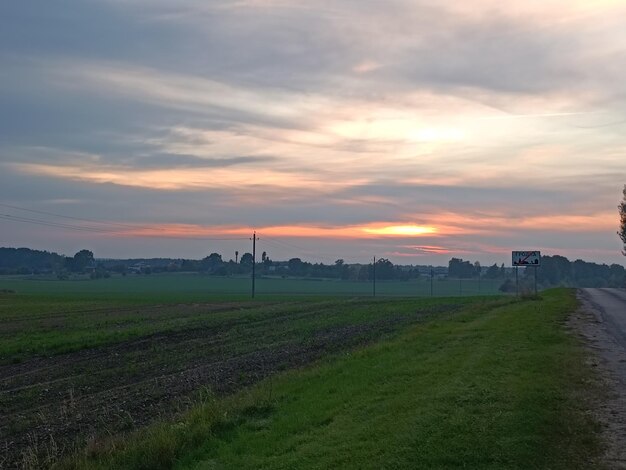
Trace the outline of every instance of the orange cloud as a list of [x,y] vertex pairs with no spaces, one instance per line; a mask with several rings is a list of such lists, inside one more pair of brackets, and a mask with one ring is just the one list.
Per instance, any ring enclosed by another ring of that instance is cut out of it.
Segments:
[[479,233],[508,232],[522,229],[527,230],[538,230],[560,232],[604,232],[615,229],[615,214],[611,212],[601,212],[588,215],[564,214],[507,214],[498,213],[490,214],[471,214],[445,213],[433,214],[429,219],[429,223],[439,228],[442,233],[450,234],[457,233]]
[[[284,225],[257,227],[256,230],[259,234],[271,237],[328,238],[332,239],[349,238],[359,239],[372,238],[397,237],[408,238],[426,236],[435,236],[438,231],[435,227],[431,227],[401,224],[397,225],[374,223],[375,224],[340,226],[292,225]],[[127,229],[117,230],[109,234],[118,237],[127,237],[202,238],[225,237],[248,237],[252,232],[254,228],[238,226],[206,226],[191,224],[146,224]]]
[[443,255],[453,253],[459,253],[459,250],[452,250],[441,246],[421,245],[407,245],[409,246],[398,247],[401,249],[405,249],[408,251],[394,251],[385,253],[385,256],[402,257],[418,257],[432,255]]
[[249,167],[245,168],[239,167],[235,169],[223,168],[137,169],[121,167],[93,167],[86,165],[82,166],[34,164],[14,164],[11,166],[24,173],[42,175],[65,179],[103,184],[107,183],[125,186],[165,190],[196,189],[227,189],[235,192],[248,188],[264,186],[290,191],[295,187],[323,192],[330,192],[335,189],[355,185],[364,184],[368,181],[363,178],[342,179],[341,181],[330,181],[321,177]]
[[421,245],[410,245],[402,247],[410,250],[414,253],[405,253],[406,256],[412,255],[435,254],[447,254],[452,252],[452,250],[441,246]]
[[437,228],[433,227],[414,225],[389,225],[391,226],[377,227],[374,228],[366,227],[362,229],[367,233],[378,235],[403,236],[416,236],[434,234],[437,232]]
[[[259,235],[278,238],[363,239],[377,239],[388,238],[407,239],[425,237],[439,237],[510,232],[520,229],[531,229],[561,232],[604,232],[615,224],[613,214],[598,214],[594,216],[559,215],[553,216],[507,217],[500,215],[488,215],[474,216],[451,213],[429,215],[429,224],[417,224],[378,222],[356,225],[316,225],[312,224],[263,226],[255,228]],[[230,238],[249,237],[254,229],[250,227],[233,225],[207,226],[192,224],[142,224],[126,229],[116,230],[105,234],[110,236],[139,238],[143,237],[166,238],[214,238],[223,237]],[[431,245],[405,245],[404,248],[430,254],[444,254],[452,251],[444,247]],[[483,246],[483,251],[491,251]]]

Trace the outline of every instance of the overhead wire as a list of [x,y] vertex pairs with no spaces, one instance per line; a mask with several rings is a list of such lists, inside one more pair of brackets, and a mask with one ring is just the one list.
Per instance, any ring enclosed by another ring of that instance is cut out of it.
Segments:
[[0,203],[0,207],[10,208],[16,210],[24,211],[34,213],[53,216],[71,220],[82,221],[99,224],[104,224],[117,226],[125,228],[137,228],[129,224],[118,223],[114,222],[106,221],[100,221],[93,219],[77,217],[69,216],[45,211],[30,209],[22,207],[7,204],[3,203]]
[[[0,214],[0,219],[14,222],[18,222],[51,227],[60,228],[82,232],[96,233],[116,235],[128,234],[129,233],[121,230],[111,230],[101,227],[97,227],[85,225],[81,226],[52,221],[20,216],[9,214]],[[155,233],[148,236],[154,238],[178,239],[208,241],[226,241],[247,240],[247,237],[195,237],[175,236]],[[139,227],[125,224],[123,225],[129,229],[136,229]],[[65,215],[65,218],[70,218],[78,220],[86,220],[88,219],[73,218]],[[45,215],[52,215],[51,212]],[[2,206],[8,206],[4,204],[0,204]],[[108,222],[100,222],[104,224]]]
[[54,227],[62,228],[86,232],[107,233],[113,233],[110,231],[93,227],[72,225],[60,223],[38,219],[36,219],[8,214],[0,214],[0,218],[7,220],[21,222]]
[[[121,229],[128,229],[137,230],[140,226],[128,224],[97,220],[92,218],[77,217],[60,214],[53,212],[37,210],[3,203],[0,203],[0,207],[32,213],[55,217],[98,225],[77,225],[51,220],[47,220],[10,214],[0,214],[0,219],[10,221],[50,227],[59,228],[81,232],[106,234],[115,235],[128,235],[128,232]],[[304,247],[275,238],[263,235],[261,240],[282,248],[286,247],[297,251],[298,254],[310,256],[319,259],[332,262],[336,261],[336,255],[311,251]],[[148,237],[155,238],[192,240],[201,241],[238,241],[249,240],[249,237],[190,237],[151,233]],[[112,229],[104,227],[104,225],[108,226],[119,227],[119,229]]]

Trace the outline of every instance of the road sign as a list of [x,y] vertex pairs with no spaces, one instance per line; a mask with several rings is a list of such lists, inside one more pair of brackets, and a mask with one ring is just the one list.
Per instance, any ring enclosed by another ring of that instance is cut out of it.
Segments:
[[512,266],[539,266],[541,263],[541,258],[540,251],[512,251]]

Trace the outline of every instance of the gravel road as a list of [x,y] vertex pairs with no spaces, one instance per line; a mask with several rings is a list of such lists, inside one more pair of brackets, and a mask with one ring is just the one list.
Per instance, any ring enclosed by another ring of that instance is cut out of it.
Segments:
[[590,288],[588,289],[582,289],[583,295],[600,315],[600,319],[606,326],[607,332],[626,350],[626,289],[604,288]]
[[626,469],[626,290],[610,288],[579,289],[578,296],[582,306],[570,319],[570,325],[583,339],[590,351],[589,362],[599,371],[604,391],[598,397],[597,417],[602,425],[604,438],[607,447],[603,462],[608,469]]

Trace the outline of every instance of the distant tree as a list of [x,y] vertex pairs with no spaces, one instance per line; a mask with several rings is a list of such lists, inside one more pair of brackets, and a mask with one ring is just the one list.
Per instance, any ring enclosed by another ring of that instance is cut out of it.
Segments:
[[503,283],[498,289],[502,292],[508,293],[517,291],[516,290],[516,284],[510,279],[506,279]]
[[201,262],[202,269],[206,271],[214,271],[220,267],[223,263],[221,255],[217,253],[211,253],[209,256],[204,258]]
[[251,253],[245,253],[241,256],[240,263],[242,265],[251,266],[253,262],[253,257]]
[[82,272],[88,267],[94,265],[94,257],[93,252],[83,249],[76,253],[73,258],[66,258],[66,264],[69,270],[75,272]]
[[304,268],[302,260],[299,258],[293,258],[289,259],[288,264],[290,274],[295,275],[299,275],[303,274],[303,268]]
[[376,261],[376,278],[382,280],[390,280],[395,278],[395,269],[393,263],[387,259],[381,258]]
[[199,262],[194,260],[192,260],[184,259],[181,263],[180,271],[197,271],[199,268]]
[[267,254],[264,250],[262,253],[262,255],[261,259],[262,263],[265,263],[265,261],[267,258]]
[[488,279],[496,279],[501,276],[500,275],[500,270],[497,264],[495,263],[489,267],[486,271],[484,277]]
[[468,278],[475,277],[477,274],[476,267],[469,262],[461,259],[456,258],[452,258],[449,262],[448,271],[448,276],[452,278]]
[[337,259],[334,264],[334,268],[335,276],[345,280],[350,278],[351,272],[350,266],[346,264],[343,259]]
[[479,261],[477,261],[474,263],[474,267],[475,275],[479,278],[482,272],[482,268],[481,265]]
[[2,247],[0,250],[0,274],[13,274],[20,270],[26,270],[28,273],[36,271],[53,271],[58,272],[62,270],[66,262],[66,258],[58,254],[45,251],[32,250],[27,248],[6,248]]
[[372,276],[372,266],[371,264],[369,265],[363,265],[358,268],[358,273],[357,278],[360,282],[361,281],[371,280]]
[[626,270],[623,266],[616,264],[612,264],[610,267],[610,286],[616,286],[623,287],[626,283]]
[[541,275],[544,284],[551,285],[570,285],[572,282],[572,267],[570,261],[565,257],[558,255],[546,256],[542,257]]
[[623,194],[624,194],[624,198],[618,207],[619,208],[620,228],[617,233],[622,240],[624,247],[622,254],[626,257],[626,185],[625,183]]
[[[615,264],[609,266],[605,264],[599,264],[591,262],[587,262],[579,259],[573,262],[562,256],[558,255],[551,256],[546,255],[542,257],[542,264],[540,270],[540,284],[544,287],[549,287],[561,285],[579,287],[623,287],[626,282],[626,271],[623,266]],[[534,273],[532,269],[523,270],[523,279],[526,281],[534,279]]]

